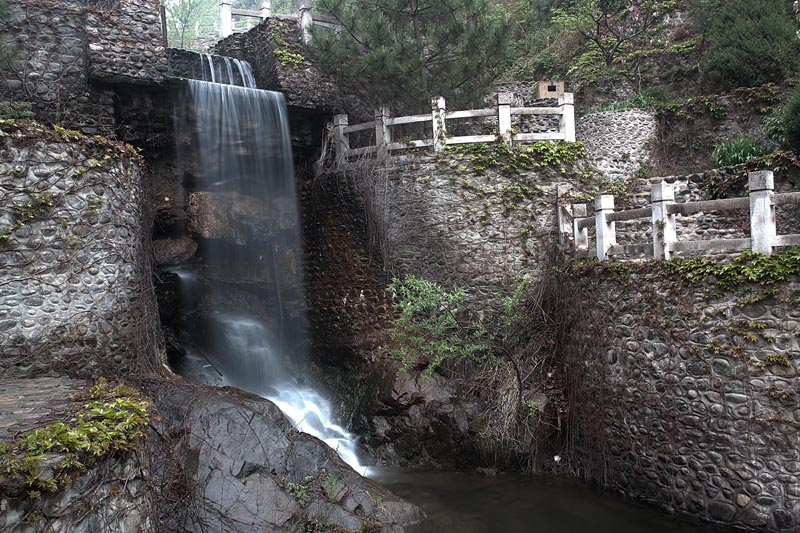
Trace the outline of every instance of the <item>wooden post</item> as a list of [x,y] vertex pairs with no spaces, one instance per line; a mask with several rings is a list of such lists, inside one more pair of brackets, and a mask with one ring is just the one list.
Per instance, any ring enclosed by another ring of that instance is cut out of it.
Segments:
[[588,250],[589,246],[588,235],[588,228],[579,228],[578,223],[582,218],[586,218],[588,210],[586,204],[572,204],[573,224],[573,236],[576,249],[581,250]]
[[303,40],[307,45],[311,40],[311,29],[313,22],[311,0],[300,0],[299,5],[299,20],[303,33]]
[[233,33],[233,27],[231,1],[233,0],[220,0],[219,5],[220,29],[220,35],[223,39],[229,36]]
[[272,16],[272,0],[261,0],[260,6],[261,18],[265,19]]
[[596,247],[597,259],[601,261],[606,260],[609,249],[616,244],[616,239],[615,222],[609,222],[606,217],[614,211],[614,195],[602,195],[596,198],[595,207],[596,235]]
[[499,134],[506,143],[510,144],[512,140],[511,130],[512,126],[511,117],[511,105],[513,97],[512,93],[505,92],[501,93],[498,93],[496,97],[497,101],[498,121],[498,126]]
[[447,142],[446,138],[447,134],[445,118],[446,108],[445,97],[435,97],[431,99],[432,111],[433,139],[433,145],[434,151],[440,151],[445,146]]
[[388,155],[388,144],[392,142],[390,129],[388,123],[389,116],[389,111],[388,107],[382,107],[375,111],[375,134],[377,155],[380,159]]
[[773,202],[774,188],[774,177],[772,171],[758,171],[748,173],[749,185],[751,240],[752,251],[768,255],[772,254],[774,240],[777,234],[775,210]]
[[346,161],[347,153],[349,150],[349,139],[343,129],[349,125],[348,115],[344,114],[338,114],[333,117],[334,125],[334,141],[337,163],[342,164]]
[[562,111],[559,131],[564,134],[564,140],[568,142],[576,142],[574,106],[574,98],[572,93],[565,93],[559,96],[558,103]]
[[655,259],[670,259],[671,255],[670,245],[676,241],[676,233],[675,214],[668,214],[668,206],[674,202],[674,188],[672,183],[663,182],[663,180],[652,184],[651,194],[652,212],[651,220],[653,244],[653,255]]

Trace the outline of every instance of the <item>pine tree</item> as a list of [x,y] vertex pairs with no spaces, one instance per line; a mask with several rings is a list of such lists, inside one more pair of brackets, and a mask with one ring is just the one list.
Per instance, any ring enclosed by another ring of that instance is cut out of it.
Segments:
[[797,66],[798,42],[793,23],[783,0],[705,0],[702,4],[702,16],[707,22],[706,35],[708,47],[701,61],[702,76],[712,88],[728,89],[738,86],[754,86],[769,82],[779,82],[792,74]]
[[502,71],[510,55],[510,31],[504,8],[496,6],[488,0],[385,0],[379,3],[354,0],[319,0],[314,7],[330,14],[343,27],[338,32],[314,28],[311,49],[323,69],[330,73],[344,89],[359,96],[369,105],[393,105],[405,109],[422,109],[429,105],[431,96],[444,96],[451,103],[465,104],[475,99]]

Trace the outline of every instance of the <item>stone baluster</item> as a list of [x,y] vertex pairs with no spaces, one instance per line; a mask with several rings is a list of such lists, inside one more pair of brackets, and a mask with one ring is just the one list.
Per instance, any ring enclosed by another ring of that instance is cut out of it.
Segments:
[[751,248],[753,252],[758,252],[768,255],[772,254],[774,241],[777,234],[775,210],[773,202],[774,188],[774,177],[772,171],[748,172],[749,185],[751,240]]
[[573,226],[573,236],[576,249],[581,250],[588,250],[589,246],[588,227],[579,228],[578,223],[582,218],[586,218],[588,214],[587,204],[572,204]]
[[614,210],[614,195],[602,195],[596,198],[595,207],[596,235],[596,249],[597,259],[601,261],[606,259],[610,248],[616,244],[616,233],[615,222],[609,222],[607,218]]
[[559,127],[559,131],[564,134],[564,140],[568,142],[575,142],[576,140],[575,120],[574,107],[574,97],[572,93],[565,93],[559,96],[558,103],[561,109],[561,118]]
[[512,127],[511,114],[511,105],[513,97],[512,93],[504,92],[496,95],[497,104],[498,126],[499,134],[506,143],[510,144],[512,140],[512,136],[511,131]]
[[673,184],[665,182],[662,180],[652,184],[651,194],[652,212],[651,220],[653,244],[653,255],[655,259],[670,259],[671,255],[670,245],[677,241],[675,214],[668,214],[668,206],[674,203],[674,189]]
[[431,99],[432,113],[433,139],[433,145],[434,151],[441,151],[447,142],[446,117],[445,118],[446,108],[445,97],[435,97]]
[[349,125],[348,115],[344,114],[338,114],[333,117],[334,131],[334,141],[337,163],[342,164],[346,161],[347,153],[349,150],[349,140],[348,136],[343,129]]
[[391,142],[391,132],[388,124],[389,114],[389,109],[386,107],[382,107],[375,111],[375,130],[376,148],[378,157],[381,158],[388,156],[388,146]]
[[229,36],[233,33],[233,26],[231,0],[220,0],[219,7],[220,27],[220,35],[223,39]]

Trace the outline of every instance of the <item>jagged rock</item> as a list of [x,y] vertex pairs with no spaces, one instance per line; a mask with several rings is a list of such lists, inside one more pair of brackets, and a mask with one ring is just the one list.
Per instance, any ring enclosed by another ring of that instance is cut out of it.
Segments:
[[179,265],[188,261],[193,257],[197,250],[197,243],[189,237],[183,237],[171,239],[161,239],[153,241],[155,261],[157,266],[174,266]]
[[188,385],[162,397],[159,404],[172,406],[162,417],[161,433],[186,435],[176,459],[192,467],[187,473],[191,478],[194,494],[180,523],[170,524],[170,528],[192,531],[246,532],[257,531],[283,531],[313,524],[326,524],[354,531],[379,525],[382,531],[402,531],[403,527],[420,521],[424,516],[421,511],[357,473],[337,456],[335,452],[315,437],[297,432],[274,404],[261,398],[230,388],[218,390]]

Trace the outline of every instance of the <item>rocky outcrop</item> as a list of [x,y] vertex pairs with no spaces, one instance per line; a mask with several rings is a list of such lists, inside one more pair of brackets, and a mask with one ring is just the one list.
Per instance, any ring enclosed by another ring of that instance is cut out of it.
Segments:
[[256,241],[264,241],[275,232],[275,213],[271,213],[261,200],[255,197],[232,192],[214,192],[199,191],[190,193],[188,210],[189,216],[188,230],[206,239],[222,239],[241,245]]
[[161,239],[153,241],[155,259],[156,265],[161,267],[168,266],[176,266],[188,261],[193,257],[197,250],[197,243],[189,237],[180,237],[182,238],[165,239]]
[[312,436],[297,432],[274,404],[261,398],[233,389],[216,390],[198,385],[178,387],[159,397],[158,403],[165,406],[159,434],[181,435],[180,445],[170,460],[186,466],[183,474],[192,488],[192,496],[180,512],[171,512],[165,519],[171,530],[234,532],[304,530],[316,527],[337,527],[347,531],[402,531],[402,527],[421,521],[421,511],[361,476],[348,466],[326,445]]

